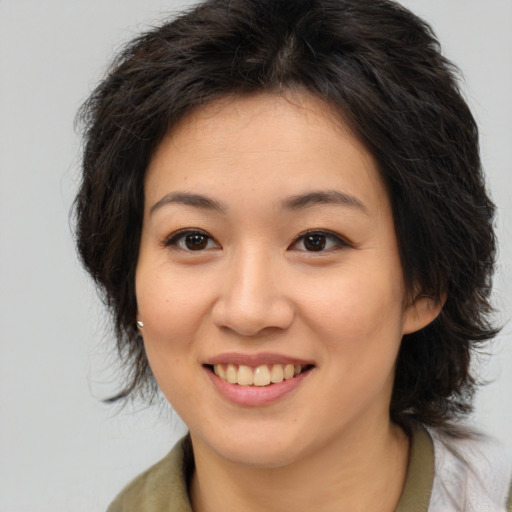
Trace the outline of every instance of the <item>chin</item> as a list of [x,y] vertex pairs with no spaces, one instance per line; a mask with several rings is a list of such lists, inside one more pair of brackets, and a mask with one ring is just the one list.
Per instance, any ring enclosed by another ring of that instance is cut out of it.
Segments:
[[301,450],[293,435],[284,433],[282,437],[277,437],[274,429],[258,429],[254,432],[228,433],[224,436],[217,436],[213,439],[211,435],[201,439],[191,434],[193,443],[198,442],[205,445],[219,457],[235,465],[264,469],[277,468],[289,465],[301,457]]
[[271,469],[278,468],[290,465],[298,458],[298,454],[285,447],[276,446],[274,442],[262,442],[257,445],[253,444],[249,446],[245,444],[241,445],[231,446],[224,451],[224,453],[218,453],[233,464],[258,469]]

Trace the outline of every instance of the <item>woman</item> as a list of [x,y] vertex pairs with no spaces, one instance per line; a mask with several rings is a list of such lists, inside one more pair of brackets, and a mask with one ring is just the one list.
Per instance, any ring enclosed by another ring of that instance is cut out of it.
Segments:
[[119,349],[129,369],[127,386],[113,401],[141,394],[150,400],[157,385],[189,428],[189,434],[165,459],[132,482],[111,505],[109,511],[183,511],[303,509],[327,510],[505,510],[510,484],[510,469],[493,448],[455,423],[470,411],[475,382],[468,369],[472,350],[497,333],[490,321],[489,292],[494,262],[493,205],[486,193],[478,151],[478,132],[473,118],[459,91],[453,66],[440,55],[438,44],[428,25],[394,2],[367,0],[211,0],[136,39],[125,49],[81,111],[85,129],[82,185],[76,202],[78,246],[83,262],[103,292],[115,320]]

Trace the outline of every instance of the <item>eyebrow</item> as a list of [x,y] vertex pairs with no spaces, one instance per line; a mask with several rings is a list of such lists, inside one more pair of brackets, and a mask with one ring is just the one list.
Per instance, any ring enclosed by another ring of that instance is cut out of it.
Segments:
[[150,214],[168,204],[180,204],[194,207],[207,210],[212,210],[221,213],[225,213],[226,209],[221,203],[204,195],[181,192],[173,192],[166,195],[153,205],[150,210]]
[[293,196],[287,199],[283,202],[283,206],[287,209],[296,210],[307,208],[311,206],[327,204],[336,204],[357,209],[366,214],[368,214],[367,209],[361,201],[355,197],[349,194],[334,190],[328,190],[326,191],[314,191],[304,194]]
[[[292,210],[298,210],[317,205],[330,204],[336,204],[357,209],[368,215],[367,210],[363,203],[355,197],[349,194],[334,190],[328,190],[326,191],[314,191],[289,197],[282,202],[282,208]],[[194,207],[202,209],[216,211],[223,214],[228,210],[223,204],[216,200],[205,195],[182,192],[171,192],[163,197],[152,206],[150,210],[150,214],[163,207],[170,204],[180,204]]]

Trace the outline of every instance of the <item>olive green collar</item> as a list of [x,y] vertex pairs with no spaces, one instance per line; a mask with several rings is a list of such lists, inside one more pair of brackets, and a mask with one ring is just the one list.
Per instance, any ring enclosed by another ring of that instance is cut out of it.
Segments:
[[434,453],[432,440],[427,432],[421,426],[416,426],[411,433],[412,437],[407,475],[403,491],[396,512],[427,512],[429,505],[433,484],[434,476]]
[[[190,443],[190,438],[186,435],[171,451],[166,457],[131,482],[108,508],[108,512],[192,512],[187,490],[187,480],[193,470],[193,456]],[[434,475],[434,458],[432,442],[427,432],[422,427],[416,427],[412,432],[411,450],[406,481],[396,512],[427,512],[431,493]]]

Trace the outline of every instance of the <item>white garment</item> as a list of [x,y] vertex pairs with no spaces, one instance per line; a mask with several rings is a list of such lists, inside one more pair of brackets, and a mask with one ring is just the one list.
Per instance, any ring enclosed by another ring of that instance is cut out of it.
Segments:
[[461,440],[452,438],[433,430],[429,430],[434,446],[434,457],[435,473],[429,512],[506,512],[506,505],[512,474],[512,465],[504,455],[498,444],[486,438],[466,439]]

